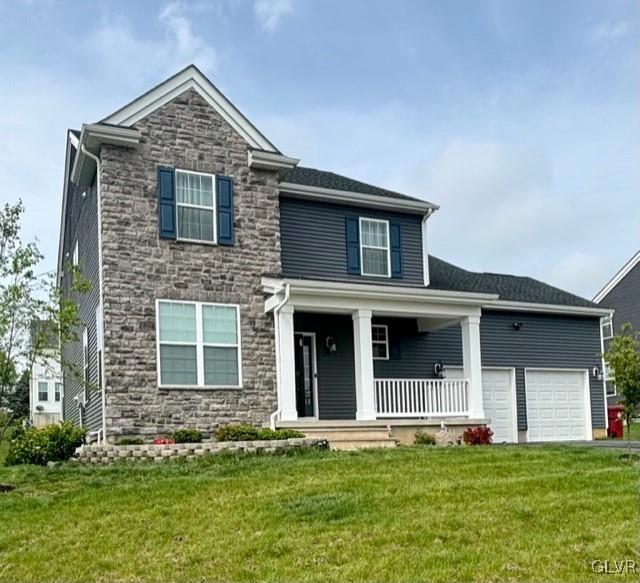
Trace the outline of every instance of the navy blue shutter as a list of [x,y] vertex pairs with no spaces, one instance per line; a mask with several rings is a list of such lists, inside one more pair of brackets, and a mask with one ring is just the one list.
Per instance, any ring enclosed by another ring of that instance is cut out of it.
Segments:
[[402,256],[401,233],[401,228],[399,223],[395,222],[390,222],[389,226],[390,232],[391,271],[392,278],[402,278]]
[[176,239],[176,210],[175,187],[174,172],[173,168],[163,167],[158,167],[157,172],[158,194],[158,207],[159,235],[161,238]]
[[361,274],[360,265],[359,225],[359,217],[346,217],[346,236],[347,258],[347,270],[349,274]]
[[216,176],[217,208],[218,243],[221,245],[234,245],[234,224],[233,191],[233,178],[226,176]]

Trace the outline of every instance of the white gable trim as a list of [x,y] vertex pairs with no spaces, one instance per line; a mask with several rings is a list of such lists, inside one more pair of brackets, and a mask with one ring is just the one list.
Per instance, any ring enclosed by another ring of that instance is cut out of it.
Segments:
[[164,105],[188,89],[193,89],[199,93],[252,147],[271,152],[278,153],[277,149],[251,123],[195,66],[191,65],[101,121],[115,125],[130,126]]
[[598,303],[604,299],[618,284],[640,261],[640,250],[615,274],[615,275],[595,296],[592,300],[596,303]]

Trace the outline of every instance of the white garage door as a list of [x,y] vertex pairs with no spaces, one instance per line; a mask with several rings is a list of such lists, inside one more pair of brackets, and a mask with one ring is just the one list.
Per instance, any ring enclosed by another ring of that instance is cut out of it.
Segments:
[[532,442],[541,441],[563,441],[591,439],[591,432],[587,430],[589,413],[586,409],[588,405],[585,401],[585,371],[539,370],[527,369],[525,373],[528,431],[528,441]]
[[[506,442],[513,443],[517,442],[517,422],[515,400],[514,369],[482,368],[483,383],[483,403],[485,416],[491,419],[490,426],[493,432],[493,443],[499,443]],[[458,367],[446,367],[446,378],[460,379],[464,378],[462,369]]]
[[517,422],[515,408],[515,390],[512,370],[483,368],[483,399],[485,415],[491,419],[490,425],[493,432],[493,443],[510,442],[517,442]]

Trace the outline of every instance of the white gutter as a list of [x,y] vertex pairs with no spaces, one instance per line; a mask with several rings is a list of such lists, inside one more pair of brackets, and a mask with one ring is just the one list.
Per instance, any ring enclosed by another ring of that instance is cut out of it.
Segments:
[[101,163],[99,157],[93,154],[87,150],[83,143],[81,147],[83,153],[95,162],[96,166],[96,191],[97,203],[98,225],[99,283],[99,291],[100,313],[102,333],[102,341],[103,345],[100,349],[103,359],[100,367],[102,379],[100,379],[101,391],[102,417],[102,442],[106,443],[106,393],[105,372],[104,359],[105,361],[104,344],[104,313],[103,290],[103,266],[102,243],[101,197],[101,182],[100,178],[101,170]]
[[286,195],[296,198],[312,200],[328,200],[343,204],[348,203],[358,206],[381,208],[396,210],[417,214],[422,214],[439,209],[437,205],[426,201],[404,198],[395,198],[387,196],[375,195],[303,185],[293,183],[281,182],[279,186],[280,194]]
[[290,296],[290,284],[285,284],[284,289],[285,294],[283,300],[273,309],[274,315],[275,348],[276,368],[276,377],[277,399],[277,409],[270,416],[270,425],[271,429],[276,429],[276,419],[281,413],[281,376],[280,353],[279,341],[280,337],[279,314],[282,308],[288,303]]
[[578,315],[587,316],[607,316],[613,313],[615,310],[602,308],[583,306],[572,306],[552,304],[547,304],[498,300],[488,305],[482,307],[494,310],[506,310],[532,312],[558,314]]

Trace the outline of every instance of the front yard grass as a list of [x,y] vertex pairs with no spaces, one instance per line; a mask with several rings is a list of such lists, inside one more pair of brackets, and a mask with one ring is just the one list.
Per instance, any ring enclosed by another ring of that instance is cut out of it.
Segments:
[[[26,466],[0,469],[0,482],[16,484],[14,492],[0,494],[0,581],[430,581],[582,581],[604,577],[591,571],[592,560],[638,560],[638,466],[623,460],[624,453],[593,448],[555,447],[466,447],[446,449],[413,447],[352,453],[312,452],[282,456],[218,456],[201,460],[130,466],[87,467],[70,464],[51,469]],[[615,576],[616,581],[637,580],[637,575]]]

